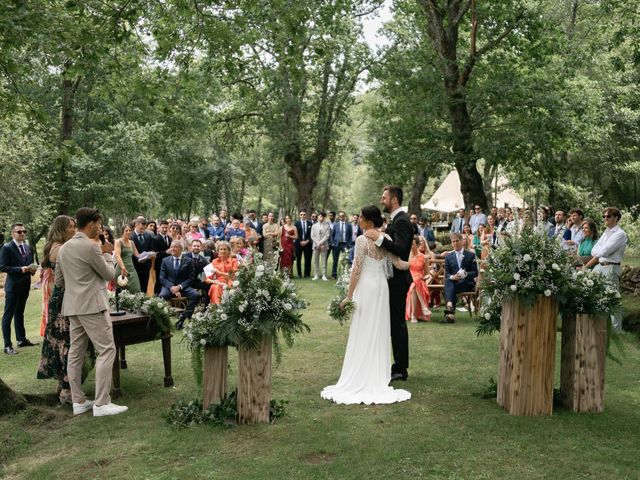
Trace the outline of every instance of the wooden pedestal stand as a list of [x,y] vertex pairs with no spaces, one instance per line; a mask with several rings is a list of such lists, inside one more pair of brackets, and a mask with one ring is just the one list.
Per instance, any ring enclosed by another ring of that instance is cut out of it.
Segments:
[[205,346],[204,350],[203,383],[203,408],[206,409],[212,404],[219,403],[225,396],[227,392],[227,376],[228,354],[228,347],[221,347]]
[[238,387],[237,400],[238,422],[242,424],[269,423],[271,388],[271,365],[272,343],[271,337],[264,337],[255,349],[249,349],[240,345],[238,349]]
[[497,396],[497,401],[510,415],[551,415],[553,408],[553,391],[556,342],[556,320],[558,313],[557,301],[553,297],[538,296],[532,306],[528,306],[516,299],[506,301],[503,305],[501,318],[500,341],[500,366]]
[[605,362],[606,346],[606,323],[608,318],[579,314],[563,316],[562,331],[561,368],[561,395],[563,407],[575,412],[602,412],[604,407]]

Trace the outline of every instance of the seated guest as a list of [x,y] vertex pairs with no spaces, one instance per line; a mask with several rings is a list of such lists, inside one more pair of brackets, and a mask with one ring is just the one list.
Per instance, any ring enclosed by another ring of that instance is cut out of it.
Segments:
[[190,241],[189,252],[184,255],[187,259],[191,260],[194,271],[194,280],[192,287],[198,291],[205,300],[205,305],[208,304],[208,292],[209,286],[204,283],[202,277],[205,266],[209,263],[205,257],[201,254],[202,246],[202,241],[198,239]]
[[214,215],[212,218],[210,226],[208,227],[209,237],[211,239],[215,242],[224,239],[225,234],[224,232],[225,228],[220,224],[220,220],[218,216]]
[[194,272],[192,262],[188,259],[182,256],[182,245],[180,241],[173,241],[171,244],[172,255],[163,260],[161,267],[160,277],[161,285],[160,297],[166,300],[176,297],[178,298],[187,297],[189,301],[186,309],[180,316],[176,326],[177,329],[182,329],[185,319],[190,318],[201,295],[192,287],[194,280]]
[[241,226],[239,219],[234,218],[231,222],[227,227],[225,231],[225,238],[228,242],[232,237],[240,237],[245,238],[245,230]]
[[461,234],[454,233],[450,235],[453,251],[446,256],[444,264],[445,268],[445,283],[444,292],[446,305],[445,314],[445,318],[440,322],[445,323],[455,323],[455,310],[457,299],[456,294],[475,290],[475,282],[478,272],[475,254],[472,252],[464,249],[463,239]]
[[415,235],[409,258],[409,268],[413,281],[407,293],[405,315],[405,320],[409,320],[413,323],[418,323],[418,320],[430,321],[431,313],[428,307],[430,300],[428,285],[432,280],[429,270],[429,262],[427,256],[419,250],[421,246],[426,246],[426,240],[421,235]]
[[208,294],[211,303],[218,304],[221,302],[223,290],[224,286],[230,286],[238,269],[238,263],[235,257],[231,253],[231,247],[229,243],[225,241],[220,241],[216,244],[218,256],[210,263],[213,268],[213,273],[203,280],[206,284],[210,285]]
[[204,237],[204,236],[199,230],[197,222],[193,221],[191,221],[188,225],[188,231],[185,236],[188,242],[192,240],[205,238]]
[[583,235],[582,240],[579,244],[578,253],[578,259],[580,263],[584,265],[590,261],[592,257],[592,249],[598,239],[597,227],[593,219],[586,217],[582,224],[582,229]]
[[204,256],[207,260],[207,262],[210,262],[217,257],[217,254],[215,250],[215,243],[217,243],[210,239],[204,243],[203,247],[202,252]]
[[246,263],[251,256],[251,251],[247,248],[246,243],[244,238],[240,237],[234,237],[230,239],[231,255],[235,257],[237,261],[240,265]]

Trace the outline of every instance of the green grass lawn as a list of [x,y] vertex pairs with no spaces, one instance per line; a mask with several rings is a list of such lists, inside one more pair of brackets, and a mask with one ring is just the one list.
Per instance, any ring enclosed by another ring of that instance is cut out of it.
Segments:
[[[273,372],[273,398],[288,400],[287,415],[272,425],[232,427],[199,426],[186,429],[171,428],[160,416],[175,401],[191,399],[199,395],[190,366],[190,353],[177,332],[172,347],[175,388],[164,388],[160,342],[127,347],[128,370],[122,371],[123,404],[129,405],[129,412],[115,417],[93,418],[88,414],[73,418],[70,407],[36,407],[14,416],[0,418],[0,478],[131,479],[213,478],[264,479],[332,478],[527,479],[556,478],[623,479],[640,478],[640,463],[637,451],[640,441],[640,350],[634,335],[622,335],[627,351],[622,365],[607,362],[605,412],[601,414],[574,414],[556,408],[552,417],[511,417],[492,400],[477,396],[488,388],[490,378],[498,375],[498,336],[476,338],[474,322],[467,313],[459,313],[457,324],[422,323],[410,326],[410,380],[399,385],[413,393],[411,401],[387,406],[338,406],[319,398],[320,389],[338,380],[348,329],[332,322],[325,313],[326,304],[335,291],[331,282],[298,282],[302,295],[312,303],[305,315],[312,332],[299,338],[292,349],[284,349],[283,361]],[[21,393],[46,394],[55,391],[55,381],[35,380],[39,349],[30,347],[13,356],[0,355],[0,377]],[[36,341],[41,292],[33,290],[28,307],[28,337]],[[235,388],[237,354],[231,349],[230,389]],[[94,389],[90,379],[86,390]],[[441,309],[433,318],[441,318]]]

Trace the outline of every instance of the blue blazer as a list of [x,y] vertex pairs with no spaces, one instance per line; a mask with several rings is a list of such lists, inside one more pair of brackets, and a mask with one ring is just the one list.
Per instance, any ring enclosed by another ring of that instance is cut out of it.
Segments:
[[5,292],[11,292],[30,288],[31,277],[32,273],[23,273],[20,269],[24,266],[30,266],[33,262],[33,254],[30,247],[25,243],[24,245],[27,256],[23,258],[15,242],[11,240],[0,249],[0,271],[7,273],[5,284]]
[[225,235],[224,232],[225,228],[223,226],[219,225],[216,227],[212,225],[209,225],[208,229],[209,233],[209,238],[211,238],[215,241],[219,240],[224,239]]
[[[461,264],[461,268],[467,272],[467,276],[463,279],[458,281],[464,284],[474,285],[478,272],[476,257],[474,253],[468,250],[464,250],[463,256]],[[459,268],[457,262],[455,251],[454,251],[446,255],[444,264],[445,268],[445,281],[449,281],[451,276],[458,272]]]
[[[342,239],[341,224],[339,220],[334,223],[334,229],[333,229],[331,242],[333,246],[338,246]],[[353,228],[351,223],[347,221],[344,225],[345,233],[345,238],[346,244],[350,247],[354,241],[352,240],[353,234]]]
[[162,286],[168,289],[179,284],[183,291],[188,288],[193,284],[195,277],[192,259],[182,256],[179,267],[177,272],[174,268],[174,256],[169,256],[162,261],[160,273],[160,281]]

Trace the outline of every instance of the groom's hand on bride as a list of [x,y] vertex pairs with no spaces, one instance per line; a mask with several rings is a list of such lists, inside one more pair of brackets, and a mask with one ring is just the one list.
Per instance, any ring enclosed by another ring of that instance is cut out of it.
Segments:
[[369,229],[365,232],[365,237],[375,242],[379,237],[381,234],[377,229],[373,228]]

